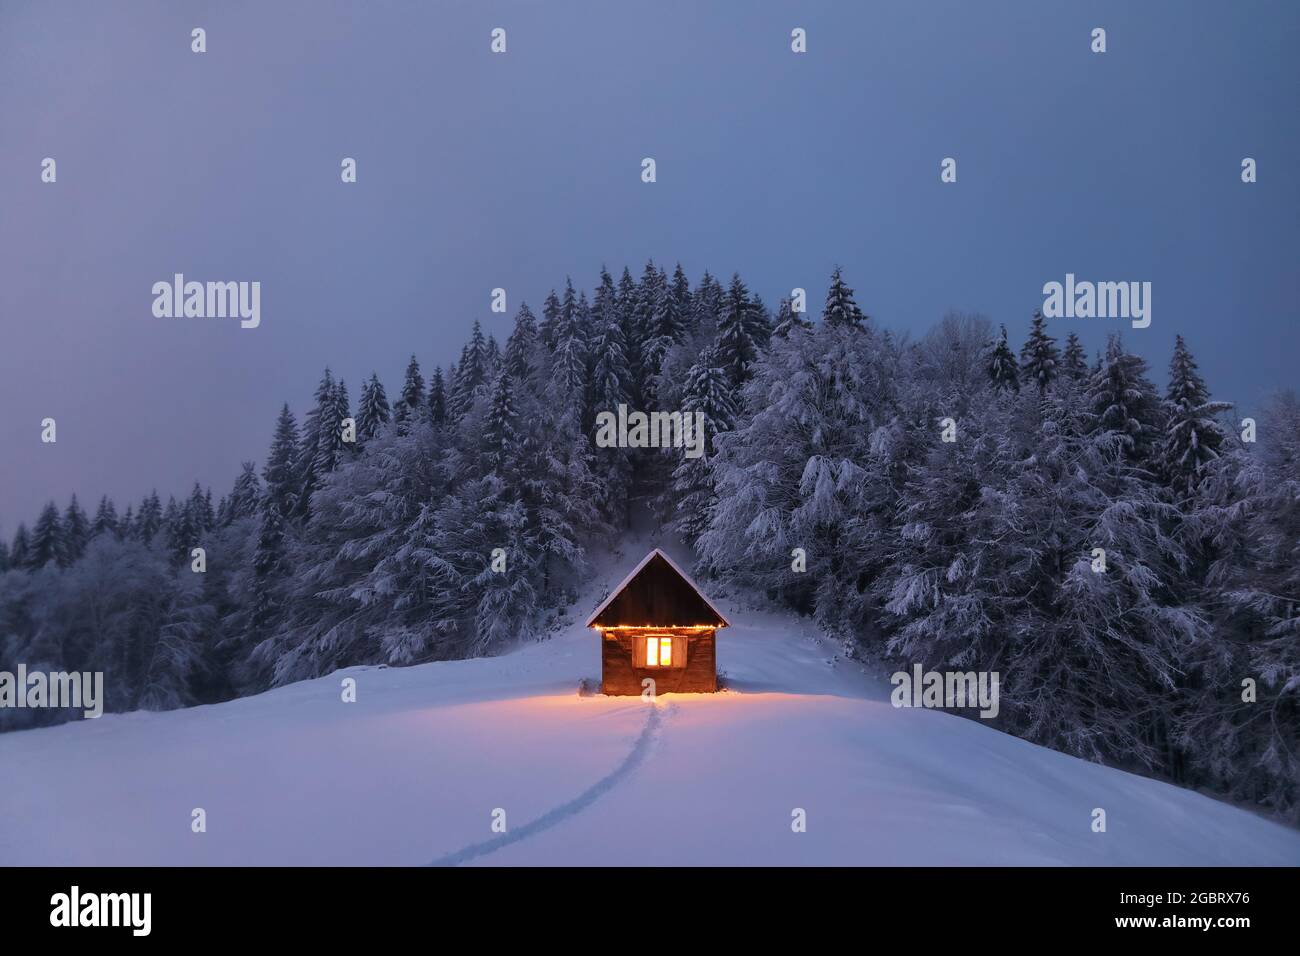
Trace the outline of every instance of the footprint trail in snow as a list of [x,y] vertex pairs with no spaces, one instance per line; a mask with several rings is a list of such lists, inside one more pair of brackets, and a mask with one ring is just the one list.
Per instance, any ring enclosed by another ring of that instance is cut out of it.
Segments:
[[460,850],[434,860],[429,866],[456,866],[533,836],[579,814],[616,786],[643,762],[659,732],[664,708],[657,704],[651,706],[643,729],[627,755],[619,766],[576,797],[553,809],[520,828],[465,847]]

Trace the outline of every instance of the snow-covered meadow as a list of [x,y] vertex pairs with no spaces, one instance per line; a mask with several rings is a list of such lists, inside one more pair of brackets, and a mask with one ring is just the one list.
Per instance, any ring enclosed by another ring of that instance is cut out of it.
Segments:
[[[21,865],[826,864],[1300,865],[1300,833],[1191,791],[1065,756],[951,714],[891,707],[887,680],[836,654],[809,623],[790,616],[746,609],[724,599],[721,605],[735,624],[719,636],[719,666],[730,689],[715,695],[662,696],[657,702],[578,695],[579,682],[599,680],[598,638],[575,621],[549,639],[497,657],[399,668],[362,667],[221,704],[161,713],[136,712],[0,736],[0,863]],[[583,598],[598,597],[622,575],[612,565]],[[340,687],[347,676],[357,679],[357,702],[344,704]],[[1092,810],[1106,809],[1107,832],[1092,832]],[[206,833],[190,829],[195,807],[206,813]],[[806,811],[806,833],[792,831],[794,809]],[[505,811],[505,833],[491,829],[497,810]]]

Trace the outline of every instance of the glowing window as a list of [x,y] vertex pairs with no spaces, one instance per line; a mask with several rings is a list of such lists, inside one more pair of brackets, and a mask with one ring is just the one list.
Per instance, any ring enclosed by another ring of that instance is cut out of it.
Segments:
[[651,636],[646,638],[645,657],[647,667],[657,666],[668,667],[672,666],[672,636]]

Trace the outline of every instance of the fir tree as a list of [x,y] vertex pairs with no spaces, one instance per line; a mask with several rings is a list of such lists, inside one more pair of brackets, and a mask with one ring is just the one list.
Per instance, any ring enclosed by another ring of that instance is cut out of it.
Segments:
[[840,267],[836,266],[833,272],[830,287],[828,291],[822,318],[825,323],[832,325],[861,325],[866,317],[855,303],[853,290],[843,281]]
[[275,497],[268,494],[263,500],[260,526],[252,565],[254,580],[251,612],[249,618],[249,642],[259,642],[267,639],[280,610],[279,595],[279,583],[285,572],[285,543],[284,524]]
[[417,417],[424,401],[424,382],[416,356],[412,354],[406,370],[399,403],[395,417],[398,422],[404,422],[413,417]]
[[697,458],[683,458],[672,473],[673,492],[677,502],[676,516],[672,523],[672,528],[693,543],[707,528],[714,512],[715,494],[711,462],[716,435],[734,427],[737,411],[731,396],[731,383],[716,351],[707,350],[699,355],[699,362],[688,371],[682,406],[687,413],[703,412],[705,454]]
[[706,270],[701,277],[701,281],[692,299],[693,328],[709,330],[715,329],[722,307],[722,302],[725,294],[719,282]]
[[1087,397],[1093,430],[1111,435],[1118,444],[1125,458],[1130,464],[1150,470],[1155,447],[1163,427],[1163,410],[1155,389],[1146,376],[1147,363],[1138,356],[1124,350],[1119,336],[1110,336],[1103,367],[1093,374],[1088,382]]
[[587,419],[586,394],[588,381],[587,368],[588,354],[585,334],[576,315],[574,321],[559,331],[556,343],[556,352],[549,385],[552,407],[558,411],[562,427],[570,434],[577,434],[584,426]]
[[1006,328],[1003,324],[998,342],[990,349],[987,371],[994,392],[1018,392],[1020,387],[1015,356],[1010,349],[1008,344]]
[[539,326],[539,335],[546,347],[553,350],[559,334],[561,309],[561,304],[555,290],[552,289],[545,300],[543,307],[543,317]]
[[293,513],[297,507],[296,464],[300,456],[300,450],[296,423],[288,405],[284,403],[278,418],[272,442],[264,467],[262,476],[266,485],[266,497],[273,500],[277,514],[281,516]]
[[450,403],[450,410],[454,418],[459,421],[465,417],[487,380],[488,368],[487,344],[478,320],[473,323],[471,338],[463,350],[456,371],[456,376]]
[[241,474],[237,478],[227,502],[225,520],[227,524],[244,518],[256,515],[261,497],[261,487],[253,462],[242,462]]
[[115,507],[111,499],[105,494],[100,501],[91,528],[91,538],[104,534],[110,534],[116,537],[120,537],[118,518]]
[[484,422],[482,438],[482,451],[487,472],[506,478],[510,463],[514,460],[519,440],[517,415],[512,378],[508,370],[503,370],[494,386],[487,417]]
[[594,379],[592,385],[595,411],[616,411],[619,404],[628,402],[631,376],[628,367],[621,324],[616,315],[608,317],[594,345],[595,360]]
[[195,495],[201,500],[201,491],[197,483],[192,494],[182,506],[171,496],[164,514],[163,529],[169,557],[174,564],[179,564],[185,561],[191,550],[197,543],[199,534],[198,517],[194,503]]
[[516,316],[513,330],[507,341],[505,355],[506,369],[515,380],[521,382],[526,381],[534,370],[535,354],[538,338],[536,320],[527,303],[523,301]]
[[726,372],[733,389],[738,389],[748,379],[751,365],[756,361],[767,338],[764,319],[754,304],[747,288],[737,273],[733,275],[731,283],[723,300],[718,326],[718,336],[716,346],[717,358]]
[[784,337],[797,328],[807,329],[812,327],[812,323],[793,311],[791,300],[787,298],[781,298],[778,309],[776,326],[772,333],[773,337]]
[[1075,381],[1083,381],[1088,377],[1089,371],[1087,366],[1085,353],[1076,333],[1070,332],[1067,336],[1064,350],[1062,356],[1062,372]]
[[428,397],[429,419],[434,425],[440,427],[445,424],[447,416],[447,388],[442,368],[437,366],[430,380]]
[[1060,355],[1053,338],[1047,334],[1045,320],[1040,310],[1034,310],[1029,336],[1021,350],[1020,361],[1021,378],[1027,384],[1032,383],[1037,384],[1040,394],[1044,393],[1057,376],[1060,362]]
[[1162,472],[1169,484],[1181,495],[1188,495],[1195,489],[1209,463],[1218,457],[1226,437],[1214,416],[1233,407],[1230,403],[1210,401],[1208,390],[1197,372],[1197,366],[1186,346],[1181,335],[1177,335],[1170,370],[1169,384],[1166,396],[1167,425],[1160,453]]
[[319,430],[313,470],[318,483],[338,468],[345,450],[342,432],[343,420],[348,417],[347,393],[341,380],[336,384],[324,406],[318,419]]
[[672,307],[673,313],[680,325],[676,338],[678,342],[693,330],[693,310],[692,295],[689,282],[680,263],[676,264],[669,288],[669,293],[672,299]]
[[362,442],[367,441],[379,434],[380,430],[390,422],[391,412],[384,388],[376,373],[372,373],[370,380],[362,386],[357,424],[358,437]]
[[78,502],[77,497],[73,494],[63,517],[63,526],[66,552],[65,561],[70,564],[81,558],[90,537],[90,526],[88,518]]
[[10,565],[15,569],[28,569],[34,567],[29,531],[24,523],[20,523],[17,528],[9,552]]
[[149,544],[162,526],[163,520],[162,504],[155,488],[142,502],[139,512],[132,525],[136,536],[142,543]]
[[[322,419],[330,419],[335,412],[334,393],[335,384],[330,369],[326,368],[316,390],[314,405],[305,416],[301,435],[300,453],[296,464],[298,479],[297,496],[292,514],[304,518],[310,514],[310,499],[319,481],[316,465],[322,430]],[[288,518],[291,512],[283,512],[281,517]]]
[[62,567],[67,563],[65,538],[57,506],[51,501],[43,509],[32,531],[29,563],[32,568],[42,568],[52,561]]
[[212,528],[215,523],[215,517],[212,507],[210,493],[203,490],[196,481],[187,505],[190,512],[195,538]]

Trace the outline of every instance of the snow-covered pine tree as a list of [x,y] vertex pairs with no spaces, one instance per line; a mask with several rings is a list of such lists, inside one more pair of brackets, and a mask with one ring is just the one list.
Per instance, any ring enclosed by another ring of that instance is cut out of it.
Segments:
[[825,323],[832,325],[861,325],[866,317],[854,301],[854,292],[843,280],[840,267],[836,266],[832,274],[822,318]]
[[318,481],[316,466],[317,451],[320,446],[321,419],[331,417],[335,411],[334,396],[334,381],[331,371],[327,366],[317,387],[314,405],[305,416],[301,433],[300,453],[295,468],[297,476],[295,511],[282,513],[282,518],[299,517],[306,518],[310,512],[310,499]]
[[1045,320],[1040,310],[1036,309],[1032,316],[1030,333],[1021,351],[1020,358],[1021,380],[1026,384],[1036,384],[1040,394],[1046,391],[1058,375],[1061,358],[1054,339],[1047,334]]
[[726,372],[733,391],[737,392],[749,378],[751,367],[757,359],[770,334],[763,317],[754,303],[747,287],[738,274],[734,274],[722,302],[715,348],[716,358]]
[[679,324],[675,337],[679,341],[684,338],[693,331],[694,321],[694,313],[690,283],[679,261],[675,266],[674,272],[669,284],[669,291],[673,301],[672,310]]
[[242,462],[241,471],[234,484],[232,491],[227,500],[225,523],[228,524],[243,518],[255,516],[261,499],[261,487],[253,461]]
[[588,367],[587,336],[576,315],[574,321],[558,331],[551,374],[546,386],[552,412],[557,415],[562,429],[570,436],[575,436],[584,429],[589,418],[587,405]]
[[266,485],[266,496],[274,501],[276,513],[282,517],[297,510],[297,497],[298,491],[296,471],[300,450],[297,425],[287,403],[282,406],[277,421],[272,442],[264,467],[262,476]]
[[1071,332],[1067,335],[1064,349],[1062,355],[1061,372],[1076,381],[1083,381],[1089,374],[1084,350],[1076,333]]
[[1162,474],[1180,497],[1190,496],[1203,475],[1207,465],[1217,457],[1226,437],[1215,416],[1233,407],[1231,403],[1210,401],[1208,390],[1197,371],[1197,367],[1181,335],[1177,335],[1166,396],[1167,424],[1159,454]]
[[543,305],[543,315],[538,328],[539,335],[546,348],[554,350],[560,327],[561,303],[556,292],[553,288],[546,298]]
[[1004,324],[1001,328],[999,340],[990,348],[988,362],[986,368],[993,390],[1000,393],[1005,391],[1018,392],[1020,386],[1016,360],[1008,345],[1006,328]]
[[445,424],[447,417],[447,388],[442,367],[437,365],[430,380],[428,396],[429,419],[431,423],[437,427],[441,427]]
[[508,370],[503,370],[493,385],[488,413],[483,425],[481,449],[485,473],[498,475],[509,488],[516,479],[513,465],[518,459],[520,438],[518,413],[516,408],[513,379]]
[[732,429],[736,423],[737,411],[732,397],[730,380],[717,353],[707,349],[688,373],[683,395],[683,410],[688,413],[703,412],[705,425],[705,455],[698,458],[681,458],[672,472],[671,493],[674,503],[670,527],[692,544],[708,527],[715,508],[715,490],[712,472],[712,459],[717,435]]
[[545,343],[548,349],[554,350],[559,331],[575,322],[578,299],[570,276],[566,275],[564,291],[559,302],[559,309],[557,322],[551,331],[550,341]]
[[649,321],[651,331],[645,344],[645,381],[644,388],[650,404],[654,404],[658,394],[657,383],[662,371],[663,358],[672,347],[680,341],[686,330],[686,318],[678,291],[670,284],[665,274],[660,272],[653,288],[654,301]]
[[1112,433],[1122,447],[1127,462],[1152,474],[1156,472],[1155,452],[1164,424],[1164,412],[1157,392],[1147,377],[1147,363],[1139,356],[1125,351],[1118,335],[1109,337],[1104,365],[1090,377],[1087,388],[1087,398],[1093,430]]
[[191,496],[186,498],[184,504],[178,503],[174,497],[170,498],[164,514],[163,537],[166,543],[168,556],[173,565],[179,565],[188,559],[191,549],[198,544],[199,533],[198,528],[199,516],[194,505],[194,499],[196,495],[201,499],[201,490],[196,482]]
[[32,531],[30,549],[29,566],[35,569],[42,568],[52,562],[61,567],[67,563],[66,541],[57,506],[52,500],[42,510]]
[[28,570],[34,567],[29,533],[25,523],[20,523],[17,528],[9,552],[9,560],[12,568]]
[[462,420],[468,413],[474,402],[487,381],[488,369],[487,344],[479,322],[475,320],[472,328],[471,339],[464,348],[457,366],[454,387],[452,391],[449,408],[453,418],[458,421]]
[[128,708],[159,711],[188,706],[196,702],[191,683],[204,667],[204,641],[212,631],[216,616],[215,609],[205,601],[203,588],[206,578],[190,573],[189,568],[180,568],[164,581],[155,610],[156,618],[143,636],[145,645],[139,659],[141,667],[132,681],[133,699]]
[[513,329],[507,341],[505,353],[505,365],[515,382],[526,382],[536,368],[539,361],[537,350],[539,340],[536,320],[527,303],[523,301],[516,315]]
[[395,421],[404,423],[413,418],[418,418],[424,403],[424,383],[417,357],[412,353],[405,372],[403,384],[399,398],[400,402],[394,410]]
[[200,484],[196,481],[186,505],[193,528],[195,538],[210,529],[215,522],[215,517],[212,511],[210,496],[206,493]]
[[722,309],[722,304],[725,293],[720,283],[706,270],[702,275],[700,283],[692,297],[692,322],[693,330],[702,334],[711,341],[716,331],[717,321]]
[[343,423],[348,419],[352,418],[355,426],[355,420],[352,415],[346,382],[341,378],[336,387],[334,396],[335,404],[335,417],[339,424],[336,430],[339,442],[338,463],[354,456],[357,450],[356,443],[343,441]]
[[341,411],[346,412],[346,405],[340,402],[339,395],[341,382],[335,385],[325,403],[321,406],[317,420],[317,441],[312,471],[317,485],[329,474],[337,468],[343,453],[342,430],[342,420]]
[[1293,823],[1300,822],[1300,592],[1300,401],[1293,391],[1272,395],[1259,418],[1259,442],[1252,447],[1238,441],[1204,466],[1207,473],[1196,490],[1192,520],[1213,544],[1213,562],[1206,577],[1206,604],[1214,615],[1215,639],[1201,642],[1194,651],[1193,705],[1186,709],[1181,738],[1201,781],[1240,800],[1274,810]]
[[262,502],[260,523],[252,567],[253,585],[246,643],[254,648],[263,647],[262,657],[272,665],[274,655],[265,643],[270,638],[281,609],[281,587],[287,572],[285,564],[286,547],[284,521],[274,495],[268,494]]
[[[744,389],[740,423],[734,431],[718,436],[713,465],[717,504],[709,526],[696,543],[705,568],[728,574],[740,583],[782,597],[804,611],[816,610],[824,624],[835,624],[848,587],[856,589],[860,565],[844,552],[845,535],[855,520],[854,510],[862,500],[863,465],[878,427],[884,425],[895,388],[887,373],[894,360],[887,345],[867,324],[822,323],[808,333],[776,339],[755,368],[754,378]],[[805,549],[807,573],[792,572],[791,550]]]
[[[632,376],[627,360],[620,316],[615,304],[606,302],[604,321],[593,347],[595,362],[592,385],[592,412],[598,415],[602,412],[617,414],[619,405],[632,402],[629,393]],[[601,508],[608,517],[622,525],[628,519],[627,502],[632,476],[628,450],[621,448],[599,448],[594,451],[593,469],[605,485]]]
[[797,328],[807,329],[812,327],[812,323],[808,321],[801,315],[792,311],[792,304],[790,298],[782,298],[779,303],[775,327],[772,333],[773,337],[784,337]]
[[65,560],[69,565],[81,558],[90,537],[90,523],[74,492],[62,518],[66,551]]
[[376,373],[372,372],[371,379],[362,385],[357,421],[357,436],[360,442],[364,442],[374,438],[391,421],[391,411],[383,385]]
[[110,534],[114,536],[120,536],[118,518],[115,507],[112,501],[107,495],[102,495],[91,528],[91,538],[104,534]]
[[162,526],[163,520],[162,506],[156,489],[142,500],[141,506],[133,524],[135,535],[139,540],[146,544],[151,542]]

